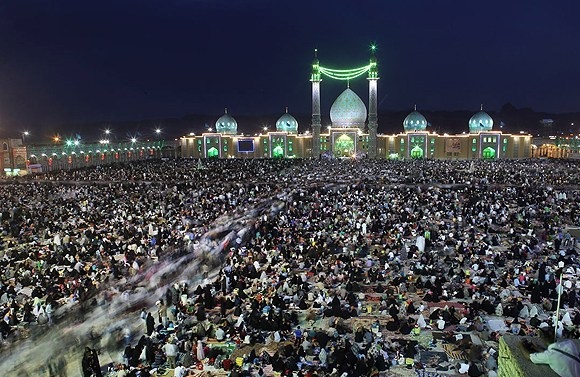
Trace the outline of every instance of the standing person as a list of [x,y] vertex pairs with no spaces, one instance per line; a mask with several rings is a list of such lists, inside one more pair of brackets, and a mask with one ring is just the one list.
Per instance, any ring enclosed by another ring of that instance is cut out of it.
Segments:
[[302,331],[300,326],[296,326],[298,327],[294,330],[294,332],[295,337],[294,344],[295,347],[301,344],[302,340]]
[[99,359],[98,360],[98,355],[97,351],[93,349],[91,352],[92,352],[92,366],[93,372],[95,377],[102,377]]
[[199,340],[197,341],[196,350],[196,356],[198,361],[203,361],[201,360],[205,359],[205,352],[203,344],[201,340]]
[[83,377],[92,377],[94,371],[93,370],[93,357],[91,349],[88,347],[86,347],[83,355],[82,362],[81,366],[82,368]]
[[173,338],[170,338],[170,339],[162,348],[167,358],[167,361],[169,365],[169,368],[175,368],[176,366],[176,360],[178,353],[178,348]]
[[160,300],[156,302],[158,309],[158,317],[159,321],[163,326],[165,329],[167,326],[168,319],[167,314],[167,306],[165,305],[163,300]]
[[52,326],[53,324],[53,312],[52,303],[50,299],[48,301],[47,299],[46,305],[44,309],[45,313],[47,317],[47,322],[48,326]]
[[147,310],[146,312],[145,308],[143,308],[140,313],[140,318],[143,320],[145,320],[147,316]]
[[153,333],[155,326],[155,321],[151,313],[152,312],[148,312],[146,319],[146,332],[148,336],[151,336],[152,332]]

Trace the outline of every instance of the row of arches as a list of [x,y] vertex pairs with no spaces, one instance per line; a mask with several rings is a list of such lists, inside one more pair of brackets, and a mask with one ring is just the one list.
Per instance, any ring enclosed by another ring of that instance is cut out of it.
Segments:
[[543,158],[568,158],[574,153],[569,149],[560,147],[554,144],[543,144],[539,146],[534,146],[532,153],[532,157]]
[[121,162],[125,162],[145,159],[162,157],[167,152],[158,147],[152,148],[123,151],[124,150],[112,151],[78,153],[74,151],[70,152],[62,151],[42,151],[30,153],[28,158],[27,165],[40,167],[42,171],[50,171],[64,169],[70,169]]
[[[272,149],[272,157],[275,158],[283,158],[285,157],[285,153],[284,149],[280,144]],[[213,146],[208,149],[207,150],[207,158],[215,158],[215,159],[219,158],[219,150],[215,147]]]

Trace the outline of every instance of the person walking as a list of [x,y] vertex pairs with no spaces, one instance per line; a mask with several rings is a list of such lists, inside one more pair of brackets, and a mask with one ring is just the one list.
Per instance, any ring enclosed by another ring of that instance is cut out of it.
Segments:
[[173,338],[170,338],[169,340],[162,348],[167,358],[167,363],[168,361],[169,368],[175,368],[176,366],[176,359],[178,355],[178,348]]
[[52,304],[50,300],[47,300],[44,310],[47,317],[47,322],[48,326],[52,326],[53,324],[53,311]]

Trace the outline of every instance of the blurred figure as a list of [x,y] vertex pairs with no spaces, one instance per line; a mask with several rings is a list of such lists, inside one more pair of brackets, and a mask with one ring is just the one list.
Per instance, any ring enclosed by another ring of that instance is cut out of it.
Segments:
[[91,349],[90,347],[86,347],[85,350],[82,361],[82,367],[83,377],[102,377],[99,360],[98,359],[98,355],[96,351]]

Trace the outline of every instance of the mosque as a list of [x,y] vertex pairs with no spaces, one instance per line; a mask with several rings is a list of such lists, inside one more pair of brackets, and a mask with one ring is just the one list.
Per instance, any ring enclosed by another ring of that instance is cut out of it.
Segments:
[[[376,57],[372,46],[372,53],[368,64],[354,69],[340,70],[321,66],[315,52],[311,75],[312,93],[312,115],[310,129],[300,133],[297,120],[286,110],[275,123],[277,130],[250,137],[238,131],[238,125],[234,117],[226,111],[216,122],[214,131],[201,134],[183,136],[180,141],[182,156],[194,158],[296,158],[351,157],[364,156],[370,158],[411,159],[423,158],[444,159],[515,159],[532,157],[532,135],[506,134],[493,129],[493,120],[482,108],[468,120],[468,132],[456,135],[440,134],[427,130],[428,121],[416,108],[403,121],[401,133],[390,135],[378,134],[377,95],[379,77]],[[320,87],[323,76],[347,82],[347,87],[335,100],[330,109],[331,126],[322,131],[320,104]],[[348,82],[366,74],[369,86],[368,109],[361,97],[349,87]]]

